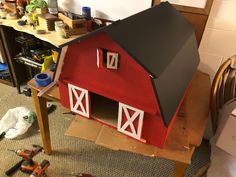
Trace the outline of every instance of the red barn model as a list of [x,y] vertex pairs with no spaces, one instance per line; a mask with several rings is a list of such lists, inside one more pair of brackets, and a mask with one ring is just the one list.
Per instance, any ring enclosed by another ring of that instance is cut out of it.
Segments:
[[193,27],[168,3],[161,3],[161,4],[100,29],[77,39],[72,42],[67,44],[68,48],[64,58],[64,62],[59,80],[59,86],[62,105],[66,106],[74,112],[87,118],[97,120],[114,128],[118,131],[140,141],[148,143],[159,147],[163,147],[169,131],[176,117],[176,115],[192,77],[196,70],[199,62],[198,50]]

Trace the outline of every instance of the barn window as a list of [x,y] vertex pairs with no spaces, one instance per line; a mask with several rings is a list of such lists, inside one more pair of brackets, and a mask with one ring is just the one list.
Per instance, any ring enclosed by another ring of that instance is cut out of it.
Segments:
[[102,68],[115,69],[115,70],[119,68],[119,58],[120,58],[118,53],[113,51],[105,50],[107,49],[98,48],[97,51],[97,64],[98,68]]

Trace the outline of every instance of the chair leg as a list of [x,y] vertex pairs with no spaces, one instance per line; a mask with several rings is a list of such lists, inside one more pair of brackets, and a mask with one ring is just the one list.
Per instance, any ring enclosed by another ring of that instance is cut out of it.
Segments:
[[198,170],[194,176],[195,177],[201,177],[206,174],[207,171],[210,165],[210,162],[208,162],[208,163],[199,169]]

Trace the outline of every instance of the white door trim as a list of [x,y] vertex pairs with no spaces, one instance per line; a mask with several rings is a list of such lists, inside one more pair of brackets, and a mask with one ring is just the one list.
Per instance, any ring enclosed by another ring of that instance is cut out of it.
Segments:
[[[136,139],[141,140],[141,135],[143,123],[144,111],[141,110],[119,102],[118,119],[118,123],[117,127],[118,131],[119,131]],[[122,126],[122,118],[123,112],[127,119],[127,120]],[[138,126],[136,130],[133,123],[136,119],[137,119],[138,117]],[[134,114],[131,116],[128,111],[128,109],[134,111]],[[126,128],[129,126],[131,128],[131,132],[126,130]]]
[[[81,115],[89,118],[90,117],[89,102],[89,94],[88,90],[78,87],[68,83],[69,97],[70,103],[70,107],[71,111],[72,111]],[[76,101],[74,105],[74,101],[73,97],[75,97]],[[83,102],[82,102],[85,98],[85,105],[83,105]],[[82,93],[78,94],[78,92],[79,91]],[[81,110],[78,109],[80,108]]]

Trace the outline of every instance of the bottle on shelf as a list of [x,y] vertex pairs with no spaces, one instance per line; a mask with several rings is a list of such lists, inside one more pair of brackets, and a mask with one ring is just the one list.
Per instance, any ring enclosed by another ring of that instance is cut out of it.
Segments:
[[49,13],[53,15],[57,15],[58,13],[58,7],[57,0],[48,0],[48,9]]

